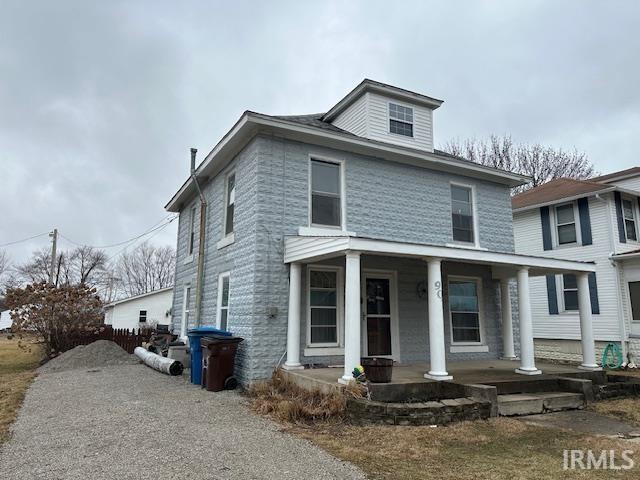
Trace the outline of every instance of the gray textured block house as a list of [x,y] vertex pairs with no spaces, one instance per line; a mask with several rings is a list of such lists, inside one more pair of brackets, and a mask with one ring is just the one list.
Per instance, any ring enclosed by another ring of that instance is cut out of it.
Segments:
[[[427,362],[426,378],[449,379],[446,361],[521,357],[520,374],[541,373],[535,366],[528,287],[529,277],[575,272],[581,297],[588,294],[582,281],[594,268],[593,264],[515,254],[510,189],[527,179],[509,172],[481,166],[433,149],[433,116],[443,101],[366,79],[324,114],[299,116],[271,116],[247,111],[204,159],[169,202],[166,210],[180,213],[173,308],[174,330],[182,336],[194,325],[217,325],[245,338],[238,356],[237,373],[243,383],[268,377],[281,360],[286,369],[299,369],[310,364],[344,365],[344,370],[336,369],[336,380],[346,382],[362,356],[386,356],[402,364]],[[580,312],[584,352],[583,367],[595,368],[590,310],[582,308]],[[511,300],[509,285],[517,286],[518,297]],[[512,313],[519,312],[517,326],[512,321]]]

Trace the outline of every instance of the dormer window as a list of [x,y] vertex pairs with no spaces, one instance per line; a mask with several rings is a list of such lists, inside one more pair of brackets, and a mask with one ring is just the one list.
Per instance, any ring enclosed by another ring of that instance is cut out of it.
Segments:
[[413,137],[413,108],[407,107],[393,103],[389,103],[389,132],[409,137]]

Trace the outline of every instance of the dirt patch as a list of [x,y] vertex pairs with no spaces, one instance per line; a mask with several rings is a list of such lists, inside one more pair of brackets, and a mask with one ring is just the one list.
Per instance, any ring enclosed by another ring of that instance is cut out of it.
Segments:
[[589,405],[588,409],[603,415],[614,417],[623,421],[629,422],[637,427],[640,427],[640,398],[624,398],[601,401]]
[[114,342],[106,340],[99,340],[88,345],[80,345],[68,351],[49,361],[38,370],[39,373],[46,373],[88,368],[96,368],[119,365],[134,364],[139,362],[135,356],[129,354]]

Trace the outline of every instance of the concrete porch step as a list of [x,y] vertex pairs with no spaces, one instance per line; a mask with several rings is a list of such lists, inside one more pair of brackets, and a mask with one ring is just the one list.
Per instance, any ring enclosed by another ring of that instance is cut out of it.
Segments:
[[544,413],[583,408],[585,404],[584,395],[579,393],[563,392],[541,392],[539,393],[527,393],[498,395],[498,413],[502,416],[509,416],[539,414]]

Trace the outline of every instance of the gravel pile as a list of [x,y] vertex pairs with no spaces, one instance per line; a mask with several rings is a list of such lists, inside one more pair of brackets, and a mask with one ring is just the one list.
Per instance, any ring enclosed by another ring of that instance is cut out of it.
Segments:
[[139,363],[137,357],[129,354],[114,342],[106,340],[99,340],[87,345],[80,345],[66,352],[51,360],[38,369],[40,373],[45,373],[87,368],[96,368],[108,366],[122,365]]

